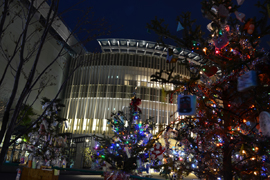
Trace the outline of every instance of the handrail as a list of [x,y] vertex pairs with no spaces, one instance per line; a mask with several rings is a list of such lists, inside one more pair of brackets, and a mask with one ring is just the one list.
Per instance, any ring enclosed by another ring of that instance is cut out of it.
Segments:
[[102,175],[105,173],[102,171],[98,171],[88,170],[80,169],[66,168],[56,167],[52,167],[52,169],[62,170],[69,171],[77,171],[90,173],[98,175]]

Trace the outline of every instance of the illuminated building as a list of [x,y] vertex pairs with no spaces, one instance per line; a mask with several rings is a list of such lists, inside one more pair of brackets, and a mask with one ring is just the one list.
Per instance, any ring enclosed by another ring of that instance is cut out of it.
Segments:
[[[140,107],[142,110],[142,119],[146,118],[153,117],[157,124],[167,124],[171,121],[170,116],[177,117],[176,108],[176,95],[174,95],[172,104],[167,102],[161,102],[162,86],[167,90],[174,90],[173,84],[162,84],[159,82],[154,82],[150,80],[150,76],[161,70],[168,70],[176,66],[172,75],[179,74],[184,78],[189,78],[189,71],[182,65],[175,63],[166,63],[167,48],[156,45],[156,43],[142,40],[120,39],[99,39],[97,40],[101,47],[102,53],[89,53],[82,56],[78,62],[82,64],[81,68],[77,69],[72,79],[69,80],[65,92],[64,102],[66,106],[64,111],[64,117],[68,119],[69,125],[67,129],[63,127],[63,132],[75,134],[101,134],[104,132],[110,132],[108,128],[106,119],[110,117],[112,111],[123,111],[127,113],[129,104],[136,87],[136,96],[142,99],[142,103]],[[170,46],[173,49],[174,55],[181,59],[185,57],[190,61],[195,63],[199,63],[203,60],[196,54],[187,50],[180,49]],[[69,71],[71,72],[73,67],[77,65],[75,61],[71,61]],[[158,131],[157,127],[154,131]]]

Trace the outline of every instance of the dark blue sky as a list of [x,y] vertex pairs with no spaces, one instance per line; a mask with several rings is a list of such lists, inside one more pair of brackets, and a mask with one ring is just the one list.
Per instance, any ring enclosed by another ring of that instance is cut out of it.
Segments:
[[[146,24],[151,22],[156,16],[159,18],[164,18],[166,24],[169,24],[169,28],[172,33],[181,36],[182,32],[176,32],[177,25],[176,18],[179,15],[183,12],[191,12],[192,19],[197,19],[196,24],[200,24],[202,26],[202,30],[207,33],[206,25],[212,21],[203,17],[201,11],[201,0],[179,0],[175,1],[171,0],[102,0],[85,0],[87,1],[80,5],[75,9],[84,9],[88,6],[92,6],[95,13],[95,18],[105,18],[115,31],[108,36],[103,36],[98,38],[117,38],[138,39],[156,42],[158,36],[153,32],[147,34]],[[246,14],[246,19],[255,16],[261,17],[261,15],[258,11],[258,8],[253,5],[260,0],[246,0],[238,11]],[[64,19],[67,25],[71,28],[76,24],[77,19],[80,15],[80,11],[76,10],[72,10],[63,16]],[[100,49],[97,41],[93,41],[85,45],[88,51],[96,51]],[[62,10],[74,4],[75,0],[64,0],[59,8]],[[262,46],[269,50],[269,46],[264,42]],[[236,3],[236,0],[232,1]]]

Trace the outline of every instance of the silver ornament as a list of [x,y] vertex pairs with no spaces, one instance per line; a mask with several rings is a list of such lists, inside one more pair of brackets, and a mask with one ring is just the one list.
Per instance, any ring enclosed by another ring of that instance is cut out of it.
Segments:
[[259,116],[259,122],[261,131],[264,136],[266,136],[270,137],[270,114],[268,112],[264,111],[262,111]]

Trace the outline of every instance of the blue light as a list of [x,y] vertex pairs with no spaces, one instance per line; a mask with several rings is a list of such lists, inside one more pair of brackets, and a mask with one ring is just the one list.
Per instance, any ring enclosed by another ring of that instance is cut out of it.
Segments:
[[116,144],[117,147],[119,147],[119,144]]

